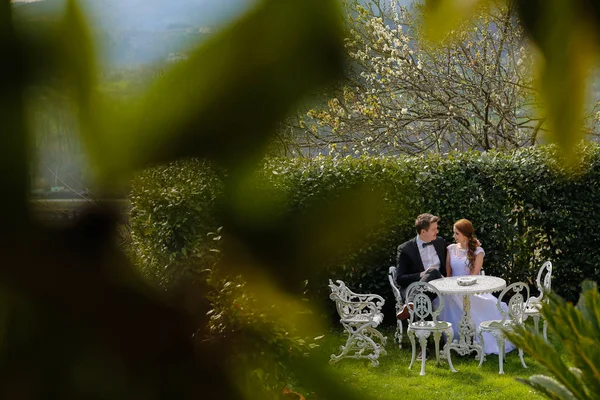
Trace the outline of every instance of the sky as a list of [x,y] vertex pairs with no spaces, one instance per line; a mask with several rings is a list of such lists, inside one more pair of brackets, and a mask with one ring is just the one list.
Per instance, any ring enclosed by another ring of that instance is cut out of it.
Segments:
[[[96,22],[102,24],[106,23],[117,24],[114,28],[160,29],[165,22],[186,22],[195,19],[203,22],[207,21],[213,25],[217,25],[240,14],[257,0],[130,0],[79,0],[78,2],[86,11],[92,11],[92,17],[99,15],[101,20]],[[60,9],[66,0],[9,0],[13,3],[27,3],[47,1]],[[180,21],[167,21],[171,19]]]
[[[111,65],[134,65],[165,59],[169,53],[181,51],[181,47],[172,41],[206,40],[207,36],[217,31],[221,27],[242,14],[258,0],[77,0],[87,18],[93,31],[98,34],[96,42],[98,49],[101,54],[99,58]],[[66,0],[12,0],[14,4],[23,4],[22,10],[33,5],[24,5],[34,1],[46,3],[47,7],[24,10],[22,15],[36,15],[42,13],[58,16],[62,13]],[[191,32],[205,32],[196,38],[176,37],[177,33],[168,33],[179,28],[187,29]]]

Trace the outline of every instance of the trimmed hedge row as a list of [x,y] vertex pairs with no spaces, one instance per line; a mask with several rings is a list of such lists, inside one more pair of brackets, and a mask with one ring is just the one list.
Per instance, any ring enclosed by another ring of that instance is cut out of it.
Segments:
[[[440,234],[449,240],[452,236],[452,222],[463,217],[471,220],[486,252],[484,268],[489,275],[501,276],[509,282],[520,281],[532,282],[538,269],[546,259],[554,263],[553,289],[568,300],[577,300],[583,278],[600,281],[600,231],[596,227],[600,208],[600,149],[590,145],[580,149],[578,164],[564,167],[558,160],[554,147],[529,148],[510,153],[479,152],[399,158],[359,158],[269,159],[239,186],[229,187],[226,197],[223,183],[207,165],[196,161],[181,162],[145,171],[133,182],[131,219],[134,254],[142,268],[165,283],[186,275],[182,269],[190,267],[190,259],[200,260],[215,245],[207,234],[224,225],[224,243],[228,231],[238,238],[267,237],[272,241],[271,261],[286,260],[289,270],[282,272],[284,282],[297,282],[309,277],[309,296],[325,302],[328,298],[327,278],[342,279],[356,291],[382,294],[393,303],[386,276],[388,267],[394,264],[397,245],[414,236],[414,219],[419,213],[428,212],[441,216]],[[231,217],[237,213],[252,221],[242,223]]]

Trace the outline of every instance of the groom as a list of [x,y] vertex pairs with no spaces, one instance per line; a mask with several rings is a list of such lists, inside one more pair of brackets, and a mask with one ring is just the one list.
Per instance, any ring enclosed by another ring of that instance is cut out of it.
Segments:
[[[416,237],[398,246],[397,259],[397,283],[401,288],[402,295],[405,296],[406,288],[412,283],[418,281],[428,282],[446,275],[446,270],[445,266],[446,258],[446,244],[443,238],[437,236],[438,230],[438,222],[440,218],[431,214],[426,213],[418,216],[415,222],[415,228],[417,233]],[[407,299],[403,308],[396,317],[401,320],[408,318],[409,314],[409,308],[413,308],[412,298]]]

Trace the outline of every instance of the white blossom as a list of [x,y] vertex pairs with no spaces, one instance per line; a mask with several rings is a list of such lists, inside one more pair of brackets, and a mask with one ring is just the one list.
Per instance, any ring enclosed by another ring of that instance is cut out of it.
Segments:
[[[536,123],[535,105],[530,100],[536,98],[532,83],[531,68],[533,53],[523,40],[521,28],[510,19],[510,24],[500,30],[500,24],[507,20],[505,6],[495,7],[490,14],[478,11],[476,18],[449,33],[446,47],[434,48],[423,39],[421,27],[408,10],[398,5],[396,0],[389,0],[379,4],[385,4],[386,17],[371,14],[368,5],[377,0],[348,0],[359,12],[349,11],[350,19],[349,36],[343,43],[352,62],[348,81],[332,102],[317,110],[307,113],[306,130],[318,126],[318,133],[308,138],[317,142],[327,143],[329,135],[344,143],[335,150],[345,154],[379,154],[404,152],[412,154],[424,151],[446,151],[456,146],[468,148],[481,146],[482,127],[486,126],[488,135],[496,135],[496,142],[490,138],[489,143],[497,143],[505,148],[516,145],[505,140],[506,135],[512,135],[516,143],[529,143],[533,128],[519,124],[527,118]],[[600,112],[592,116],[600,123]],[[495,30],[488,29],[494,23]]]

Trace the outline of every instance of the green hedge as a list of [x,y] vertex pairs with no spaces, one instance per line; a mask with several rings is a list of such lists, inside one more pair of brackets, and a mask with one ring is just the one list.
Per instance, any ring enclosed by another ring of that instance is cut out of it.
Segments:
[[[309,276],[309,296],[328,302],[327,278],[342,279],[356,291],[382,294],[393,303],[387,280],[387,268],[394,264],[397,245],[415,235],[413,225],[416,215],[425,211],[441,216],[440,235],[452,239],[452,222],[463,217],[471,220],[486,252],[484,268],[489,275],[501,276],[509,282],[520,281],[532,282],[538,269],[546,259],[554,263],[553,289],[568,300],[576,300],[581,282],[584,278],[600,281],[600,232],[597,228],[596,216],[600,214],[600,149],[590,145],[581,149],[577,164],[565,168],[557,160],[553,147],[528,148],[511,153],[458,153],[443,157],[434,155],[402,158],[359,158],[269,159],[243,183],[230,190],[222,204],[229,209],[253,210],[254,218],[264,223],[249,225],[234,219],[222,220],[216,203],[223,198],[223,185],[205,164],[193,161],[152,169],[141,174],[134,183],[131,197],[134,252],[141,265],[166,281],[182,275],[182,266],[189,265],[190,257],[201,258],[212,244],[206,234],[224,225],[224,239],[228,231],[251,242],[253,237],[268,238],[266,247],[258,251],[257,257],[269,257],[274,264],[285,259],[289,268],[281,280],[296,285]],[[302,265],[317,265],[316,269],[303,271]],[[354,234],[344,234],[354,228]]]
[[168,165],[151,168],[136,176],[132,182],[132,190],[129,197],[132,206],[130,214],[131,235],[132,239],[128,253],[132,255],[135,263],[147,277],[163,286],[168,287],[178,283],[190,274],[189,266],[201,264],[201,268],[209,268],[215,260],[212,256],[212,238],[208,233],[217,231],[219,224],[215,214],[217,200],[222,194],[222,180],[207,163],[194,160],[178,161]]

